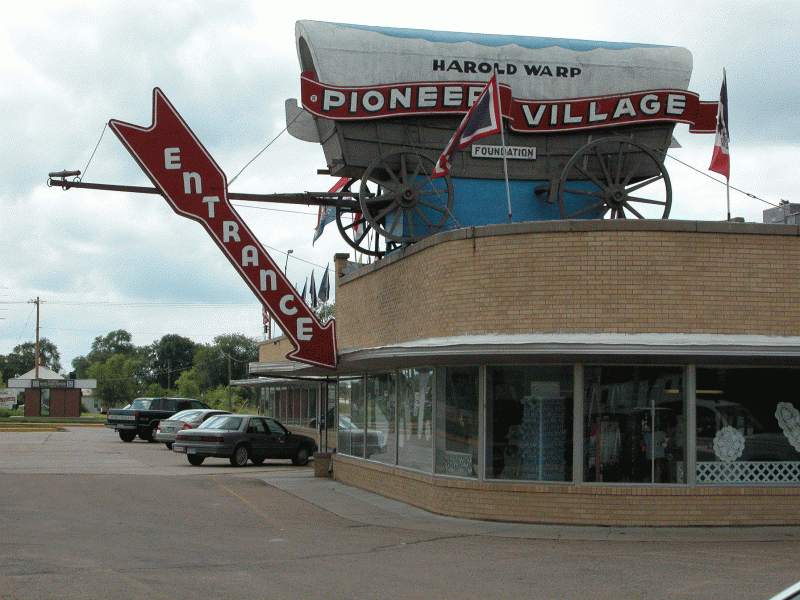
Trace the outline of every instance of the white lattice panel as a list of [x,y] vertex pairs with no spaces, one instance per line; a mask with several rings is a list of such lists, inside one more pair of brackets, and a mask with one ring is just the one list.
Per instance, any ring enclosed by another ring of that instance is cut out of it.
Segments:
[[697,483],[781,483],[800,482],[800,462],[794,461],[735,461],[731,462],[697,462]]

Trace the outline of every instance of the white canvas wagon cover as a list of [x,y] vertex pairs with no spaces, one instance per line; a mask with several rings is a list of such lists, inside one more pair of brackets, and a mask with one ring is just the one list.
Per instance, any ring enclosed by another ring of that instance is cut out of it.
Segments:
[[296,23],[296,40],[301,67],[324,85],[350,87],[384,85],[405,82],[487,81],[495,69],[500,82],[510,86],[514,98],[539,99],[582,98],[647,90],[667,89],[686,90],[691,76],[692,56],[686,48],[633,43],[607,42],[508,35],[492,35],[353,25],[303,20]]

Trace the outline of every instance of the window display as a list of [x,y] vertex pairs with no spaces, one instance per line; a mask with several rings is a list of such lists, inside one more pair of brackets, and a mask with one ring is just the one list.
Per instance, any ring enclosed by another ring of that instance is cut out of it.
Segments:
[[698,368],[696,400],[697,420],[696,436],[697,454],[697,483],[779,483],[800,481],[800,412],[797,408],[800,404],[796,390],[797,371],[792,369],[760,368]]
[[645,367],[595,366],[585,368],[584,427],[584,482],[674,483],[685,483],[685,400],[682,368]]
[[572,477],[572,437],[573,367],[554,366],[487,367],[487,437],[485,478],[490,479],[509,479],[539,481],[570,481]]

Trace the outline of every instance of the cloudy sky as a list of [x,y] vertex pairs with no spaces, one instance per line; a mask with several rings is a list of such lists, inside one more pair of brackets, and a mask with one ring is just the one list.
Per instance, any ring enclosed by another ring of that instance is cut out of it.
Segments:
[[[120,328],[132,332],[136,345],[145,345],[173,332],[206,344],[222,332],[261,337],[260,304],[198,223],[177,217],[160,196],[47,188],[47,173],[68,168],[84,171],[83,181],[151,186],[106,124],[112,118],[142,125],[150,125],[152,89],[160,86],[230,179],[271,142],[270,146],[230,185],[230,192],[268,193],[328,190],[333,178],[315,173],[326,166],[321,148],[285,134],[284,100],[300,96],[300,70],[295,49],[294,22],[301,19],[440,30],[649,43],[687,47],[693,53],[694,69],[689,89],[708,101],[718,99],[723,67],[727,68],[730,110],[732,186],[756,197],[731,190],[731,214],[761,223],[763,210],[784,199],[800,203],[800,74],[800,4],[795,0],[675,0],[668,2],[578,0],[565,4],[507,0],[501,10],[461,11],[452,3],[428,3],[423,10],[400,9],[398,3],[306,1],[295,3],[231,1],[26,1],[5,10],[0,28],[0,206],[0,355],[35,336],[35,298],[41,298],[41,334],[57,344],[66,371],[74,357],[86,354],[94,338]],[[288,277],[301,286],[314,268],[318,279],[335,252],[349,251],[332,224],[312,248],[316,207],[233,204],[279,265],[288,260]],[[679,125],[674,133],[683,148],[672,150],[666,164],[673,182],[672,219],[725,220],[725,187],[707,177],[714,136],[689,134],[687,125]]]

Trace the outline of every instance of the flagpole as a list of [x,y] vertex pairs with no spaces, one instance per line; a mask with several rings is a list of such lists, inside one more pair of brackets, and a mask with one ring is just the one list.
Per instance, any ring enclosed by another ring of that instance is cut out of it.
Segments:
[[[513,223],[512,208],[507,163],[507,156],[505,148],[504,128],[502,114],[502,103],[498,96],[497,100],[500,105],[500,124],[501,142],[504,173],[505,183],[507,195],[508,217],[509,223]],[[493,70],[493,75],[496,76],[496,64]]]

